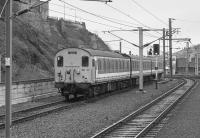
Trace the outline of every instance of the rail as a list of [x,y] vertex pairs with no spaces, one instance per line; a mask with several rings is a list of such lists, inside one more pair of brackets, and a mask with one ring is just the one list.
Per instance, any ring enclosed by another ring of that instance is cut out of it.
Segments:
[[[187,85],[183,87],[181,87],[187,83],[185,82],[170,90],[166,93],[163,95],[159,97],[150,103],[142,107],[136,111],[132,113],[126,117],[117,122],[91,137],[92,138],[104,137],[115,136],[123,136],[127,135],[125,134],[126,132],[128,136],[136,137],[140,137],[144,135],[147,131],[155,125],[158,121],[159,120],[166,115],[167,112],[171,110],[174,105],[196,84],[194,83],[190,83],[190,85]],[[167,109],[167,106],[165,111],[162,110],[166,108],[165,107],[163,108],[159,105],[164,105],[169,106]],[[156,113],[157,113],[161,112],[162,112],[162,114],[157,117]],[[130,130],[132,130],[130,134],[128,133],[130,128]],[[182,92],[180,93],[180,89],[183,89]],[[139,126],[140,126],[141,130],[138,128],[136,127]],[[149,124],[149,123],[153,119],[152,123]],[[153,110],[155,110],[155,114],[154,114]],[[179,91],[176,92],[177,88]],[[145,117],[147,118],[142,118],[142,116]],[[187,90],[184,92],[185,88]],[[150,119],[148,120],[148,115]],[[159,112],[157,110],[158,108],[159,110]],[[161,103],[164,102],[165,104]],[[146,122],[143,121],[147,120]],[[152,118],[156,117],[155,118],[155,119]],[[139,121],[140,119],[141,121],[141,122]],[[166,96],[166,101],[165,99]],[[130,126],[132,125],[133,127]],[[134,120],[135,118],[135,122]],[[143,128],[144,126],[144,130]]]

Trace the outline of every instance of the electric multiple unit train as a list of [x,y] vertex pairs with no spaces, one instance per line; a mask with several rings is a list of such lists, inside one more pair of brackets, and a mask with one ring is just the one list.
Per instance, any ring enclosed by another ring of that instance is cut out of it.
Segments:
[[[55,86],[63,96],[65,96],[66,100],[69,100],[70,95],[73,95],[75,97],[80,94],[84,95],[87,97],[92,97],[97,94],[103,93],[116,90],[121,89],[132,86],[138,83],[139,73],[139,56],[127,55],[123,54],[112,51],[106,51],[90,49],[78,48],[67,48],[56,53],[55,59]],[[159,76],[161,76],[163,72],[163,67],[162,58],[157,61],[158,68],[156,68],[156,61],[155,57],[143,57],[143,66],[144,80],[149,80],[155,77],[156,71],[157,70]]]

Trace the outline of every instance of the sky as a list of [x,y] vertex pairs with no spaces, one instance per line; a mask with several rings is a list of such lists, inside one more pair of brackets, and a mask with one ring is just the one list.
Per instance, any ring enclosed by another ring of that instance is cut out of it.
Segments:
[[[119,40],[116,36],[123,38],[122,43],[122,52],[125,53],[132,52],[132,54],[138,55],[138,48],[129,43],[125,42],[127,41],[138,45],[139,41],[139,35],[138,31],[124,31],[127,30],[138,29],[139,26],[145,29],[157,29],[168,28],[168,22],[169,18],[173,18],[172,25],[173,28],[180,28],[179,32],[174,34],[172,38],[191,38],[191,42],[190,46],[197,44],[200,44],[199,35],[200,37],[200,26],[199,28],[200,20],[200,1],[198,0],[114,0],[110,3],[92,1],[74,0],[51,0],[49,7],[50,9],[50,16],[64,18],[67,20],[82,22],[86,22],[86,28],[90,31],[96,34],[104,40],[109,46],[113,50],[119,50]],[[151,42],[161,37],[162,37],[162,31],[147,31],[149,32],[144,32],[143,39],[144,44]],[[174,41],[173,44],[173,53],[186,47],[186,43]],[[147,52],[147,50],[152,47],[150,46],[144,49],[144,56]],[[158,41],[154,43],[159,43],[162,47],[162,41]],[[110,31],[115,35],[113,35],[107,32]],[[122,31],[112,31],[114,30],[124,30]]]

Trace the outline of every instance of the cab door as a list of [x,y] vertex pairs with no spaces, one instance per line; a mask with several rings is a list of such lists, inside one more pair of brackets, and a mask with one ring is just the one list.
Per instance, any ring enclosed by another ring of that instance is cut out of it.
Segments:
[[97,68],[96,63],[94,58],[91,59],[92,64],[90,65],[92,65],[91,70],[91,83],[95,83],[96,75],[96,66]]
[[90,60],[92,60],[88,57],[90,56],[83,55],[81,58],[82,60],[82,64],[81,62],[82,67],[81,67],[82,81],[83,83],[87,83],[91,82],[91,69],[92,71],[91,66]]

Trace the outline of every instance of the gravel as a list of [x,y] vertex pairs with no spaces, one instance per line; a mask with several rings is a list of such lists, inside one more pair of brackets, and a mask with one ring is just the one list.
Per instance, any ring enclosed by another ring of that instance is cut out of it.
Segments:
[[[48,103],[50,103],[58,101],[62,101],[63,100],[64,102],[64,97],[63,97],[59,95],[57,96],[53,96],[46,98],[36,100],[28,102],[16,104],[12,105],[12,111],[18,111],[23,109],[32,108],[30,107],[35,107],[47,104]],[[0,107],[0,115],[4,114],[5,112],[5,106],[1,106],[3,107]]]
[[188,95],[187,94],[184,98],[172,111],[170,118],[164,126],[158,133],[156,137],[157,138],[199,138],[200,136],[200,112],[200,96],[199,92],[200,88],[200,84],[198,84],[197,87],[191,90]]
[[[133,89],[127,92],[109,96],[91,103],[88,103],[78,107],[75,107],[69,110],[65,110],[55,113],[53,113],[43,117],[37,118],[34,120],[15,125],[12,128],[12,137],[17,138],[76,138],[87,138],[91,136],[102,129],[108,126],[129,114],[139,108],[140,106],[145,104],[154,99],[163,93],[168,89],[178,84],[178,80],[174,80],[164,84],[159,84],[159,87],[156,91],[155,84],[149,84],[144,86],[146,93],[135,92],[139,89],[137,88]],[[0,130],[0,137],[4,137],[4,130]]]

